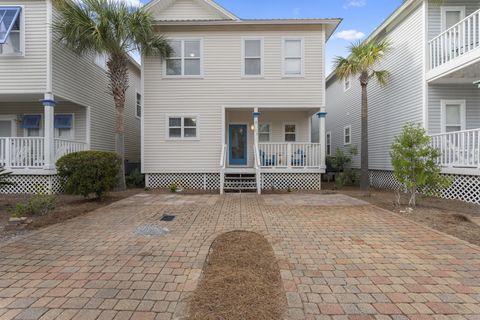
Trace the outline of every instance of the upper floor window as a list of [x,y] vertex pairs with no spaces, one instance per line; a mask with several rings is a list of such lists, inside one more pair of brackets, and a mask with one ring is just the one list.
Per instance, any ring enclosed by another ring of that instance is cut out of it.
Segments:
[[351,87],[351,77],[346,77],[344,80],[344,91],[346,91],[350,89]]
[[295,142],[296,140],[296,132],[297,134],[296,128],[296,124],[285,124],[284,127],[284,136],[285,142]]
[[243,39],[243,76],[261,76],[263,73],[263,39]]
[[136,117],[141,118],[142,110],[142,96],[141,94],[137,92],[136,95]]
[[94,60],[95,64],[101,68],[106,71],[108,70],[107,61],[107,55],[103,54],[99,54],[97,53],[94,58]]
[[190,40],[170,40],[169,43],[172,49],[170,57],[166,59],[166,76],[201,76],[202,72],[202,44],[201,40],[195,39]]
[[327,156],[331,156],[331,132],[327,132],[326,135],[326,154]]
[[168,139],[194,139],[198,138],[197,125],[197,116],[168,116]]
[[462,20],[465,16],[465,7],[459,6],[442,6],[441,9],[441,23],[442,31],[444,31],[450,28]]
[[289,76],[303,76],[303,39],[285,39],[284,42],[284,75]]
[[351,126],[349,125],[344,127],[344,145],[350,145],[351,143]]
[[0,6],[0,55],[15,55],[22,54],[22,47],[23,29],[21,15],[22,8],[18,6]]
[[466,129],[466,104],[465,100],[441,100],[441,111],[442,129],[442,133],[446,133],[450,132],[461,131]]

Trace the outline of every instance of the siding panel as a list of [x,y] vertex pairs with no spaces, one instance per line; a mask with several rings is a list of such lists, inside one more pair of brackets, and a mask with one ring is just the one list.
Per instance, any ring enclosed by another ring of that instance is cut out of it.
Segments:
[[222,19],[223,17],[217,12],[213,9],[209,7],[205,6],[201,6],[198,1],[186,0],[178,0],[174,2],[175,3],[163,11],[155,15],[155,18],[161,20],[188,20],[192,19],[203,20],[209,20]]

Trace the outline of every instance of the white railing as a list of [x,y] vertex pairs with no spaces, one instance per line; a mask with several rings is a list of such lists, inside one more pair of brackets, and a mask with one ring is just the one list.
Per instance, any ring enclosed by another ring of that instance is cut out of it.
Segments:
[[253,147],[254,151],[254,159],[256,175],[256,179],[257,193],[260,194],[261,194],[261,162],[259,154],[259,148],[257,144],[256,143]]
[[480,168],[480,129],[475,129],[473,130],[468,130],[432,135],[432,145],[439,150],[441,154],[438,160],[438,164],[447,168]]
[[429,42],[430,69],[436,68],[454,59],[464,55],[473,50],[479,48],[480,44],[480,10],[477,11],[465,18],[430,41]]
[[258,157],[259,155],[260,165],[263,168],[319,168],[322,166],[321,155],[321,144],[317,143],[260,143]]
[[220,192],[222,195],[224,191],[225,179],[225,173],[227,158],[227,146],[226,144],[222,146],[221,156],[220,163]]
[[59,159],[65,155],[76,152],[83,151],[87,150],[87,144],[83,142],[59,139],[55,139],[54,142],[55,158],[55,162]]

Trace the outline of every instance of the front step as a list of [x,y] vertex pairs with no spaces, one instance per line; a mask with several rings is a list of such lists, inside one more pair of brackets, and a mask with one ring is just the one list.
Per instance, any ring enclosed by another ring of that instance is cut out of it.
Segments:
[[225,192],[254,192],[257,190],[256,179],[256,174],[225,174],[224,189]]

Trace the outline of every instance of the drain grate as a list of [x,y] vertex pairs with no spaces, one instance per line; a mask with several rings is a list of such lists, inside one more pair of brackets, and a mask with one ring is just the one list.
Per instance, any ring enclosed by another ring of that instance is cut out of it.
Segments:
[[174,220],[176,216],[172,215],[163,215],[160,220],[163,221],[170,222]]

